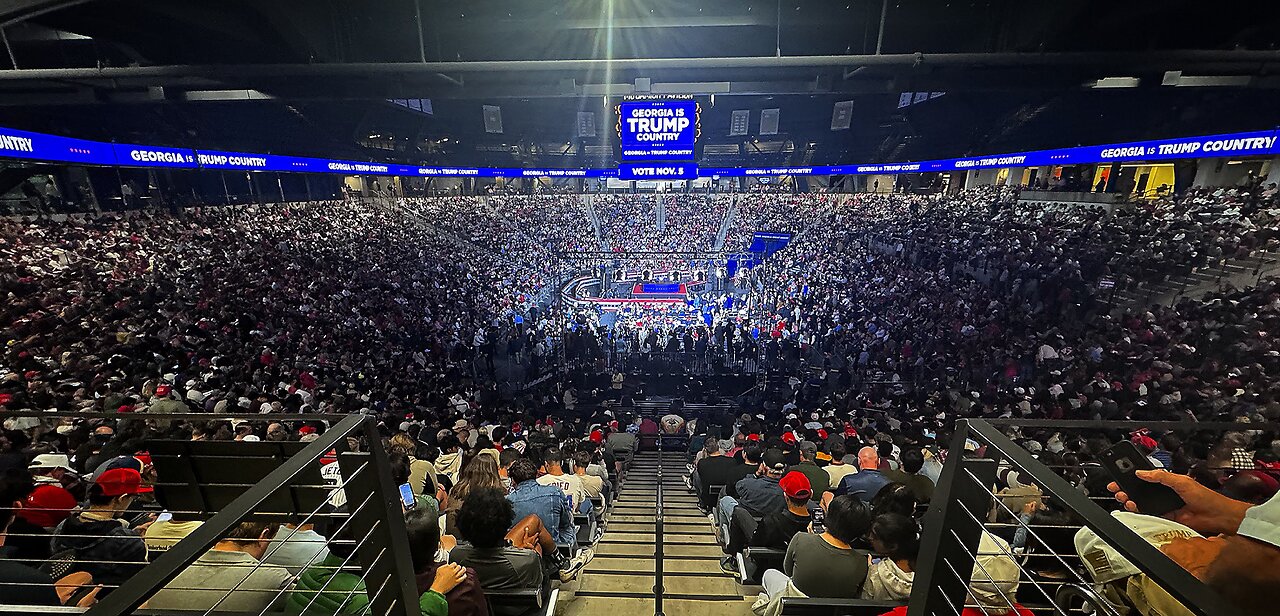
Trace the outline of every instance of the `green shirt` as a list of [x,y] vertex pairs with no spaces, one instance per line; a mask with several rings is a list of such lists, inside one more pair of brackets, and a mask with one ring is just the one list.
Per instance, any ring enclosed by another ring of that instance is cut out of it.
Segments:
[[[285,613],[296,616],[362,616],[371,613],[365,583],[354,569],[350,571],[339,571],[344,559],[331,554],[323,561],[303,571],[285,605]],[[419,597],[420,616],[448,616],[448,603],[444,596],[434,591],[428,590]],[[347,564],[348,569],[356,567],[353,560]]]
[[792,466],[790,470],[797,471],[804,475],[809,481],[812,491],[811,500],[820,500],[823,492],[830,490],[830,475],[822,468],[810,461],[802,461],[799,464]]

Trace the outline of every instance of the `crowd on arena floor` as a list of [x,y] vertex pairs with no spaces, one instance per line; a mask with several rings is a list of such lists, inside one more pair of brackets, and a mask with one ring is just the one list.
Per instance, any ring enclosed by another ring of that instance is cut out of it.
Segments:
[[[608,331],[536,301],[559,273],[547,252],[594,246],[594,229],[575,197],[491,197],[487,208],[467,197],[402,200],[403,211],[342,202],[194,209],[183,214],[124,214],[80,221],[0,221],[0,322],[6,344],[0,364],[0,408],[63,413],[5,420],[0,498],[23,503],[4,546],[35,564],[65,551],[105,591],[129,578],[151,554],[190,532],[195,522],[154,520],[148,507],[146,439],[313,440],[324,422],[272,421],[271,414],[367,412],[378,417],[395,464],[423,501],[408,517],[424,613],[485,614],[483,587],[497,588],[490,566],[520,573],[501,582],[524,587],[573,578],[591,554],[560,558],[554,545],[573,542],[572,514],[606,491],[617,454],[660,425],[595,403],[627,395],[577,390],[587,375],[621,376],[608,362]],[[1160,275],[1273,245],[1275,190],[1197,191],[1114,217],[1016,205],[1006,190],[980,189],[949,196],[752,194],[740,197],[728,240],[741,243],[758,230],[795,232],[791,245],[745,275],[740,307],[716,310],[711,325],[637,330],[633,350],[733,361],[748,356],[791,383],[738,401],[740,415],[687,422],[697,469],[692,483],[719,518],[727,551],[758,542],[786,546],[787,560],[765,583],[764,611],[779,595],[905,597],[910,588],[919,509],[945,460],[953,421],[961,417],[1275,421],[1280,418],[1280,346],[1270,334],[1280,322],[1280,282],[1267,278],[1254,287],[1112,314],[1096,291],[1096,278],[1122,273]],[[1094,497],[1111,497],[1097,458],[1110,443],[1131,439],[1159,465],[1193,479],[1177,488],[1196,498],[1197,485],[1258,506],[1280,489],[1280,449],[1272,432],[1022,431],[1011,435]],[[269,549],[280,528],[244,524],[178,580],[222,589],[226,563],[267,563],[248,584],[291,589],[275,597],[303,614],[313,602],[337,602],[336,613],[360,613],[360,606],[319,591],[343,554]],[[1274,504],[1249,510],[1253,522],[1191,529],[1249,536],[1264,546],[1227,541],[1222,559],[1207,563],[1176,555],[1247,608],[1253,600],[1225,584],[1224,572],[1254,580],[1232,568],[1241,556],[1275,559]],[[633,228],[657,214],[640,199],[596,197],[602,237],[610,245],[626,245]],[[553,363],[559,344],[576,371],[524,390],[493,372],[495,358],[539,373]],[[675,230],[713,242],[719,223],[695,198],[679,195]],[[210,412],[210,420],[147,424],[137,413]],[[1071,513],[1035,497],[1027,519],[1071,521]],[[1017,586],[975,577],[974,597],[998,600]],[[5,585],[6,601],[57,602],[66,599]],[[814,506],[826,512],[827,532],[807,534]],[[13,580],[49,580],[1,560]],[[266,594],[239,593],[239,606],[257,610]],[[117,411],[119,419],[76,418],[78,411]],[[830,584],[832,572],[867,580],[856,586]],[[262,414],[260,421],[219,420],[232,412]],[[721,500],[701,489],[713,484],[734,486]],[[707,457],[736,477],[711,477]],[[985,283],[970,274],[977,269],[999,271]],[[1014,477],[1003,477],[1002,488],[1027,488]],[[1018,536],[984,539],[1016,546]],[[867,564],[869,551],[889,558]]]

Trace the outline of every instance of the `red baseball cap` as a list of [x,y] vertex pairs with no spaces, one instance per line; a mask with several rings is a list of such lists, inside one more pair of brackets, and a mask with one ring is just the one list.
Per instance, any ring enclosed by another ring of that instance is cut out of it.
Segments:
[[18,515],[32,524],[45,528],[51,528],[56,526],[69,516],[71,512],[78,504],[74,496],[61,486],[52,484],[40,484],[35,489],[26,499],[22,508],[18,510]]
[[779,484],[786,496],[793,499],[808,498],[812,496],[811,484],[805,475],[797,471],[791,471],[785,475],[780,479]]
[[136,495],[141,491],[141,475],[138,471],[131,468],[113,468],[105,471],[95,480],[95,484],[99,486],[105,496]]
[[171,386],[166,384],[161,384],[156,387],[155,392],[156,395],[161,397],[166,396],[171,392]]

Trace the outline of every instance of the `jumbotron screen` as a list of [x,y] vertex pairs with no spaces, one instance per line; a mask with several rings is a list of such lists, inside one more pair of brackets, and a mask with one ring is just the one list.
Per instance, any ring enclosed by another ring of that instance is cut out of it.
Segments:
[[694,148],[699,129],[699,105],[694,99],[661,99],[657,100],[624,100],[617,106],[619,135],[623,160],[689,160],[694,158]]

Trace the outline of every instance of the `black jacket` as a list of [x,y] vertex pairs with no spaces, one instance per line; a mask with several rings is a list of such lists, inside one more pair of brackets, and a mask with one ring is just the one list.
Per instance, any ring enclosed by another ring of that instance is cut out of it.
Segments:
[[799,516],[786,509],[780,511],[764,517],[751,537],[749,545],[753,547],[764,547],[785,550],[794,535],[800,532],[806,532],[811,520],[810,516]]
[[92,520],[73,515],[62,522],[55,530],[51,545],[55,555],[66,550],[72,550],[75,563],[71,571],[85,571],[92,575],[95,582],[109,586],[122,584],[142,569],[147,564],[147,549],[142,538],[115,520]]

